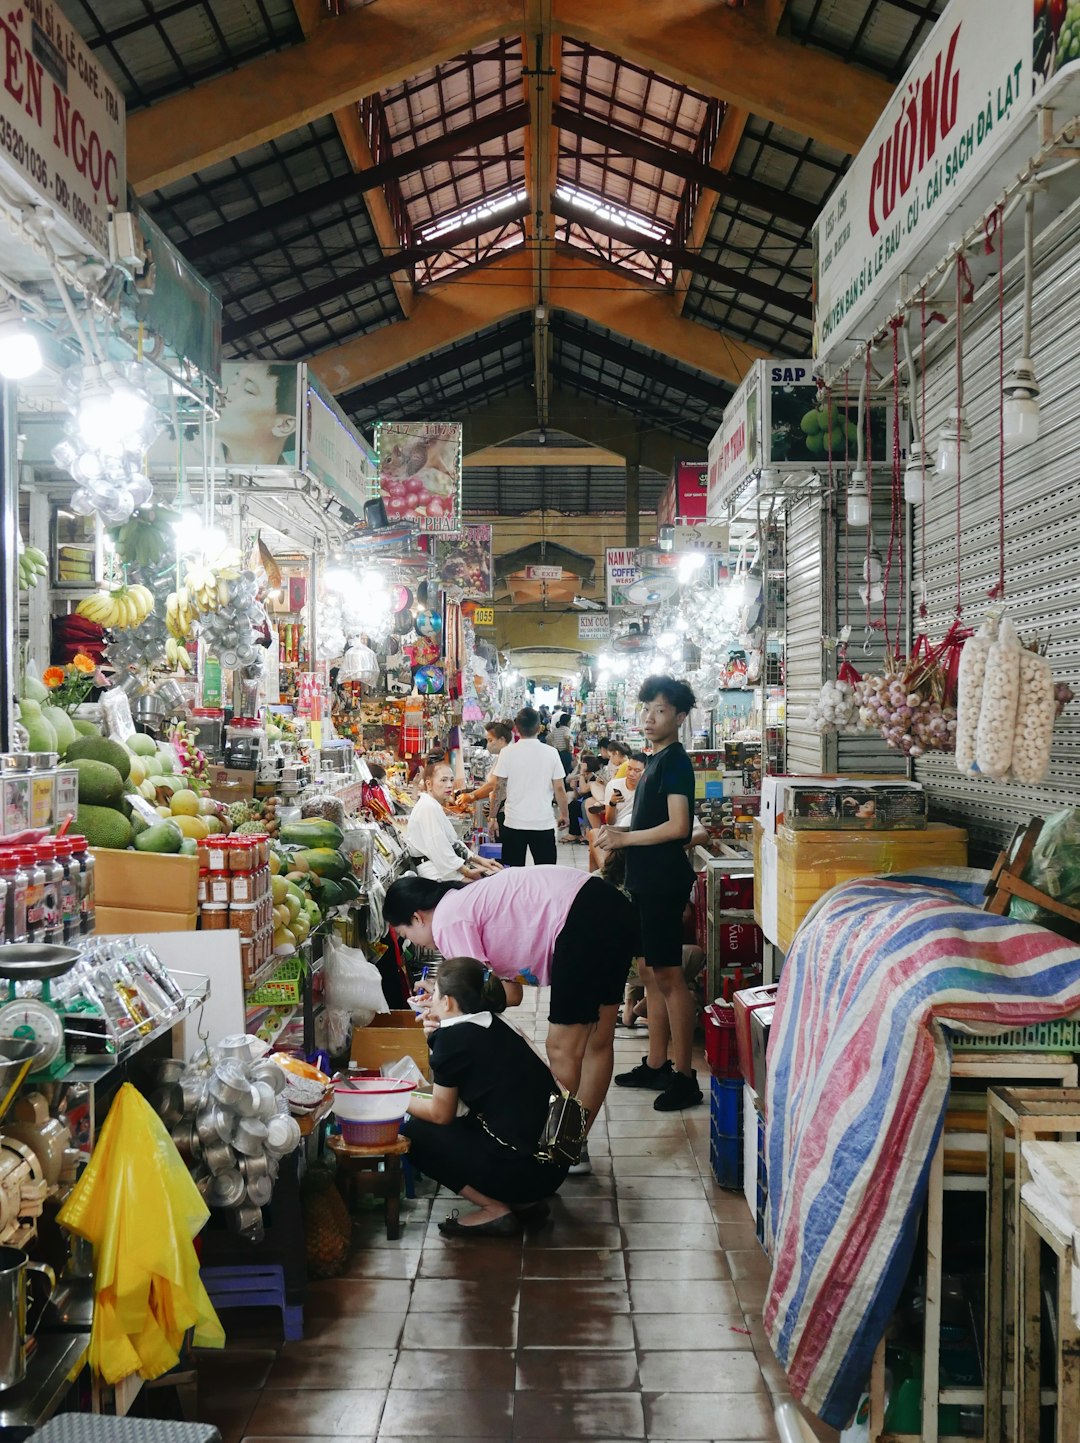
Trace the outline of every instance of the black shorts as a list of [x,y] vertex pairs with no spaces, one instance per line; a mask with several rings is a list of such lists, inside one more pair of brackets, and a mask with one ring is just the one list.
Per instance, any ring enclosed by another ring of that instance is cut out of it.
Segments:
[[559,1025],[589,1024],[598,1021],[600,1007],[620,1004],[631,963],[638,950],[638,925],[633,905],[621,891],[599,878],[590,878],[579,891],[555,944],[551,967],[551,992],[549,1022]]
[[683,915],[692,882],[684,890],[652,894],[635,893],[632,898],[638,917],[641,941],[640,954],[647,965],[655,969],[682,966],[683,936]]

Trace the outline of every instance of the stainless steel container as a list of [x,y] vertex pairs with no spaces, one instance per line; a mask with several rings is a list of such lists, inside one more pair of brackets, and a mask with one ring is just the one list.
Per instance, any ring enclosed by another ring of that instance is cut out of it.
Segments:
[[27,1343],[40,1321],[56,1283],[55,1274],[46,1264],[31,1261],[23,1250],[10,1247],[0,1247],[0,1391],[14,1387],[26,1379]]

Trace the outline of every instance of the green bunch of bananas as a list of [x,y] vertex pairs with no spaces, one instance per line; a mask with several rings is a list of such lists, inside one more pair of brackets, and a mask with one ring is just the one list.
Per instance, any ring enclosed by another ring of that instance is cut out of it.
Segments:
[[39,548],[27,546],[19,554],[18,562],[19,576],[19,588],[29,591],[37,586],[38,581],[48,573],[48,558]]
[[173,524],[177,518],[174,512],[165,508],[148,508],[144,507],[127,521],[114,536],[117,550],[124,564],[151,568],[176,551]]

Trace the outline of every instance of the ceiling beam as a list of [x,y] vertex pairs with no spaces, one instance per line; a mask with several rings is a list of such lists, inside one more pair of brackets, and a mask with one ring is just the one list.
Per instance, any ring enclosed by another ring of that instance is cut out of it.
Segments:
[[353,270],[320,285],[306,289],[270,306],[233,321],[226,321],[222,327],[222,342],[228,344],[306,311],[341,300],[351,292],[394,274],[410,270],[423,261],[453,250],[488,233],[497,225],[508,224],[525,217],[528,202],[523,202],[498,214],[497,219],[488,216],[439,239],[392,252],[373,264]]
[[[527,125],[529,117],[529,105],[523,102],[468,124],[415,148],[402,150],[390,159],[307,188],[296,195],[233,218],[186,241],[179,247],[187,259],[195,261],[221,250],[232,250],[247,239],[258,238],[263,250],[281,246],[269,232],[276,226],[311,218],[322,209],[345,202],[434,163],[447,160]],[[356,114],[354,107],[334,117]]]
[[498,445],[484,448],[467,456],[463,463],[466,470],[482,467],[528,468],[605,467],[623,468],[624,456],[606,448],[595,446],[570,447],[530,445],[526,446]]
[[556,339],[613,363],[617,367],[642,375],[646,379],[678,391],[704,404],[721,408],[725,405],[731,390],[705,377],[685,375],[672,369],[665,358],[654,353],[633,350],[616,337],[582,330],[561,314],[555,320]]
[[807,279],[807,294],[802,296],[758,280],[752,274],[721,265],[689,250],[654,240],[632,227],[595,216],[584,208],[555,198],[552,206],[554,213],[586,229],[619,241],[646,254],[666,259],[675,267],[708,277],[733,290],[749,295],[801,317],[812,319],[813,309],[809,296],[810,283]]
[[704,94],[710,95],[842,151],[854,153],[860,149],[893,93],[893,85],[844,62],[771,33],[758,7],[733,9],[710,0],[558,0],[553,0],[555,27],[563,33],[602,48]]
[[495,351],[526,342],[532,335],[532,320],[528,315],[520,315],[498,330],[481,333],[468,343],[456,345],[451,358],[439,351],[425,359],[409,365],[406,372],[395,371],[337,396],[338,402],[348,414],[380,406],[398,395],[430,380],[485,358]]
[[705,186],[722,187],[730,197],[776,217],[790,221],[803,229],[813,224],[819,212],[818,206],[782,190],[739,175],[730,175],[699,160],[689,151],[661,145],[621,127],[617,127],[567,106],[560,105],[555,108],[553,122],[559,129],[602,146],[605,150],[631,157],[651,166]]
[[414,0],[379,0],[378,4],[352,9],[317,26],[305,41],[269,55],[127,117],[128,182],[142,195],[304,126],[450,58],[509,34],[520,19],[520,0],[441,0],[436,6],[417,5]]
[[[725,110],[719,133],[710,158],[711,167],[727,178],[751,116],[746,109],[728,104]],[[713,219],[722,193],[729,192],[725,182],[718,189],[704,185],[699,193],[686,243],[690,253],[700,255],[710,233]],[[764,24],[773,35],[777,32],[781,23],[787,0],[766,0]],[[692,274],[687,267],[681,267],[676,273],[674,286],[677,310],[682,314],[690,286]]]
[[560,88],[561,44],[552,39],[552,0],[527,0],[527,27],[523,45],[523,79],[534,116],[527,138],[525,159],[530,208],[527,236],[535,258],[534,295],[534,383],[538,424],[545,427],[551,381],[552,344],[547,306],[550,281],[550,254],[555,232],[551,209],[557,160],[557,147],[552,127],[552,116]]

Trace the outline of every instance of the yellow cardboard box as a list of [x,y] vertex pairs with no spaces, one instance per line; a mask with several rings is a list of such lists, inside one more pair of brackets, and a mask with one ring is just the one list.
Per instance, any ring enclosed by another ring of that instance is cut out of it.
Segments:
[[406,1056],[411,1057],[426,1079],[431,1079],[430,1058],[426,1035],[412,1011],[398,1010],[376,1016],[368,1027],[353,1029],[351,1053],[351,1061],[360,1068],[378,1072],[384,1064],[395,1062]]
[[96,933],[103,936],[186,931],[194,932],[197,927],[198,912],[194,910],[185,913],[105,906],[98,905],[95,910]]
[[[175,914],[189,914],[197,911],[199,861],[197,857],[95,848],[95,895],[98,908],[121,908]],[[185,930],[160,927],[142,930]]]

